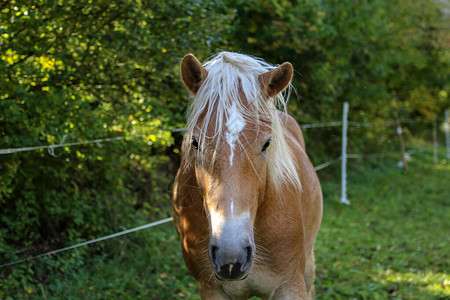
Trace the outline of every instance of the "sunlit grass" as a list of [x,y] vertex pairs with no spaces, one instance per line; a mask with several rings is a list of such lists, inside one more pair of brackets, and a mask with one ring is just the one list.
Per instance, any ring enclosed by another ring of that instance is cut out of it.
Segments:
[[446,171],[450,171],[450,162],[447,162],[447,160],[441,160],[439,163],[434,166],[434,169],[439,170]]
[[436,271],[416,272],[397,272],[390,269],[388,269],[378,274],[379,282],[384,284],[393,286],[395,285],[399,286],[401,285],[412,286],[416,286],[424,294],[441,295],[439,294],[450,295],[450,274],[444,273],[437,273]]

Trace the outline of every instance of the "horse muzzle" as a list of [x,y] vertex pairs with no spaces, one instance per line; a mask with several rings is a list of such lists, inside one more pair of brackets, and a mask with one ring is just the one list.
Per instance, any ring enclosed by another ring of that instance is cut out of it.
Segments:
[[245,279],[248,275],[250,269],[253,262],[254,252],[254,244],[250,241],[235,244],[221,243],[217,240],[212,239],[210,242],[209,251],[210,260],[216,277],[220,280],[226,281],[241,280]]

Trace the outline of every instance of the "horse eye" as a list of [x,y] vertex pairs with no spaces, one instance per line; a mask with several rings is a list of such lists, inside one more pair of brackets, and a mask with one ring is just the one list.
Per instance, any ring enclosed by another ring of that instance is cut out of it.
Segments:
[[271,139],[267,140],[262,149],[262,152],[266,151],[269,146],[271,142]]
[[192,138],[192,145],[197,151],[199,146],[198,143],[198,142],[193,136]]

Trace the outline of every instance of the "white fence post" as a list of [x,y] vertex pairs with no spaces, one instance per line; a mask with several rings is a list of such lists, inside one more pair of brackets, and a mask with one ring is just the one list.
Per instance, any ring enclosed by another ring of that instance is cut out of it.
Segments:
[[342,133],[342,155],[341,160],[342,158],[341,167],[341,191],[342,193],[340,202],[349,205],[350,203],[351,202],[347,199],[346,186],[346,173],[347,155],[346,151],[347,145],[347,129],[348,125],[347,121],[348,109],[349,107],[348,102],[344,102],[343,111]]
[[406,173],[408,168],[408,166],[406,156],[405,146],[403,138],[402,131],[401,123],[399,119],[396,119],[396,131],[399,138],[400,145],[402,157],[403,167],[404,172]]
[[438,162],[438,157],[437,150],[438,146],[437,137],[437,119],[436,116],[433,120],[432,132],[433,142],[433,158],[434,164],[437,164]]
[[447,108],[445,111],[445,122],[444,127],[446,139],[446,156],[449,160],[450,158],[450,127],[448,110]]

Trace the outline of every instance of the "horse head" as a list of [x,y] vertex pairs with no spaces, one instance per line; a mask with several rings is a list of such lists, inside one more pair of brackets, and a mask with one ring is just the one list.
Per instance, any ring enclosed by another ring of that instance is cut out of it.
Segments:
[[282,134],[280,122],[275,104],[280,95],[290,84],[293,72],[292,64],[284,63],[276,68],[249,57],[234,53],[224,52],[204,66],[191,53],[184,57],[181,64],[181,73],[183,81],[193,97],[189,107],[187,127],[184,142],[185,164],[192,166],[184,169],[191,171],[195,177],[209,224],[209,259],[214,273],[219,280],[241,280],[247,277],[251,269],[256,251],[254,235],[254,224],[258,209],[264,199],[268,184],[280,187],[286,178],[299,186],[298,177],[295,171]]

